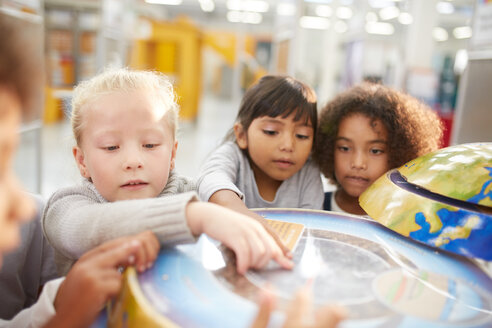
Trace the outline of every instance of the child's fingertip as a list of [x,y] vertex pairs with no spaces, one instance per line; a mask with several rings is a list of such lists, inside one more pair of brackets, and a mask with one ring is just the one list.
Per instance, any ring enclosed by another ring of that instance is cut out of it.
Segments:
[[128,258],[128,263],[130,264],[134,264],[135,262],[135,257],[134,255],[130,255]]
[[277,262],[285,269],[291,270],[294,266],[294,262],[289,259],[285,257],[278,259]]
[[136,239],[134,239],[130,241],[130,246],[133,247],[137,247],[141,246],[141,242],[138,240]]
[[243,266],[238,264],[237,267],[237,271],[240,275],[244,275],[246,271],[246,270]]
[[340,321],[348,317],[349,313],[346,307],[345,307],[338,305],[334,305],[333,307],[333,311]]

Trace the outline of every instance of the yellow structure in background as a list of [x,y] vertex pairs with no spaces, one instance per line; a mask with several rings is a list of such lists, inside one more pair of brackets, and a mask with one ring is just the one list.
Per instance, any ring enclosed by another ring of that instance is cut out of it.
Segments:
[[169,76],[173,82],[180,106],[180,117],[185,120],[190,120],[195,119],[197,115],[199,99],[201,90],[201,56],[202,34],[198,28],[185,18],[180,18],[174,22],[161,22],[151,21],[152,31],[151,36],[145,39],[140,39],[135,42],[130,61],[130,66],[135,69],[157,70]]
[[210,31],[205,33],[204,38],[204,46],[208,46],[213,49],[219,54],[221,55],[225,62],[230,68],[234,67],[236,63],[236,59],[237,39],[236,34],[232,32],[214,31]]
[[65,99],[70,99],[72,92],[72,88],[54,88],[50,86],[45,86],[45,103],[43,117],[43,122],[48,123],[53,123],[62,119],[64,115],[64,110],[65,108],[64,103]]
[[[180,118],[184,120],[194,120],[197,116],[202,86],[202,72],[201,68],[202,56],[202,47],[205,45],[210,47],[224,59],[224,65],[221,69],[235,69],[237,65],[241,65],[241,88],[246,89],[266,73],[265,69],[257,64],[254,58],[256,47],[256,39],[248,34],[239,40],[235,32],[223,31],[213,31],[203,32],[188,19],[180,16],[176,21],[168,22],[146,20],[150,27],[150,34],[144,38],[138,39],[134,42],[128,65],[134,69],[155,70],[163,73],[170,77],[175,89],[180,107]],[[44,122],[49,123],[57,121],[63,117],[63,100],[70,97],[66,88],[49,86],[46,90],[46,100],[44,116]],[[70,62],[63,63],[59,68],[60,77],[64,83],[69,85],[74,83],[73,68]],[[243,54],[240,58],[237,51],[240,47]],[[223,74],[217,74],[220,80],[222,79]],[[228,83],[226,81],[217,81],[219,86],[221,82]],[[238,42],[243,44],[238,48]]]
[[[223,58],[225,63],[229,69],[234,69],[234,66],[238,65],[242,65],[241,70],[241,88],[246,89],[267,73],[266,69],[257,64],[257,63],[254,59],[256,51],[257,40],[254,36],[248,35],[244,35],[243,43],[240,47],[243,54],[239,61],[237,57],[238,47],[238,38],[237,33],[222,31],[208,31],[204,33],[203,45],[211,48]],[[222,81],[219,81],[222,75],[220,71],[216,75],[217,78],[214,82],[214,89],[217,93]],[[224,66],[219,69],[224,69]]]

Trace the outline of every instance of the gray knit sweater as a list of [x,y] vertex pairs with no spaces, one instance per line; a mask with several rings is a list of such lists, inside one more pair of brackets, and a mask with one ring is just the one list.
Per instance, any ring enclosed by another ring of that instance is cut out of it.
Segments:
[[186,205],[193,200],[197,200],[194,183],[191,179],[183,177],[171,172],[167,185],[158,197],[154,198],[108,202],[99,193],[91,182],[84,180],[81,185],[64,188],[54,193],[50,198],[45,208],[42,220],[43,231],[47,239],[55,250],[55,260],[59,274],[66,275],[76,260],[86,252],[104,242],[118,237],[135,234],[149,229],[154,232],[162,245],[172,245],[182,243],[194,242],[195,240],[188,227],[185,212]]

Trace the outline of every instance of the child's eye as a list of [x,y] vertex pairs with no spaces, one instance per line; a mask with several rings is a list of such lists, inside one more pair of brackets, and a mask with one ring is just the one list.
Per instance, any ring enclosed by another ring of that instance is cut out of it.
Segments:
[[113,151],[118,149],[120,147],[118,146],[110,146],[103,148],[109,151]]
[[158,146],[157,144],[144,144],[144,148],[146,148],[150,149],[154,148]]
[[273,130],[263,130],[263,131],[266,135],[273,136],[277,134],[277,132]]
[[296,136],[297,138],[302,140],[306,140],[310,138],[308,135],[296,134]]
[[342,152],[347,152],[351,149],[349,147],[345,146],[338,146],[338,150]]
[[384,153],[384,151],[380,149],[372,149],[370,150],[371,154],[373,154],[378,155]]

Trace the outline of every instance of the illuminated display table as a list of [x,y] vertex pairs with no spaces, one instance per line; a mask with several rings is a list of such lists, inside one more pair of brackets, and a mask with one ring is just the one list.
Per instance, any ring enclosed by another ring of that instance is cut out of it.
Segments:
[[[343,214],[323,211],[268,209],[256,211],[268,219],[302,223],[306,227],[294,253],[295,268],[291,271],[281,270],[272,262],[265,270],[248,272],[244,277],[236,274],[233,253],[204,236],[195,244],[162,250],[153,268],[138,276],[127,272],[125,290],[117,303],[113,305],[113,316],[110,322],[129,327],[151,327],[165,324],[189,327],[248,327],[255,315],[258,290],[268,284],[277,293],[279,310],[272,316],[271,327],[280,327],[283,319],[282,310],[298,288],[305,285],[307,280],[312,279],[314,305],[336,302],[348,308],[349,316],[341,327],[492,327],[492,280],[467,258],[422,244],[400,235],[373,221]],[[93,327],[103,326],[107,320],[103,315]]]

